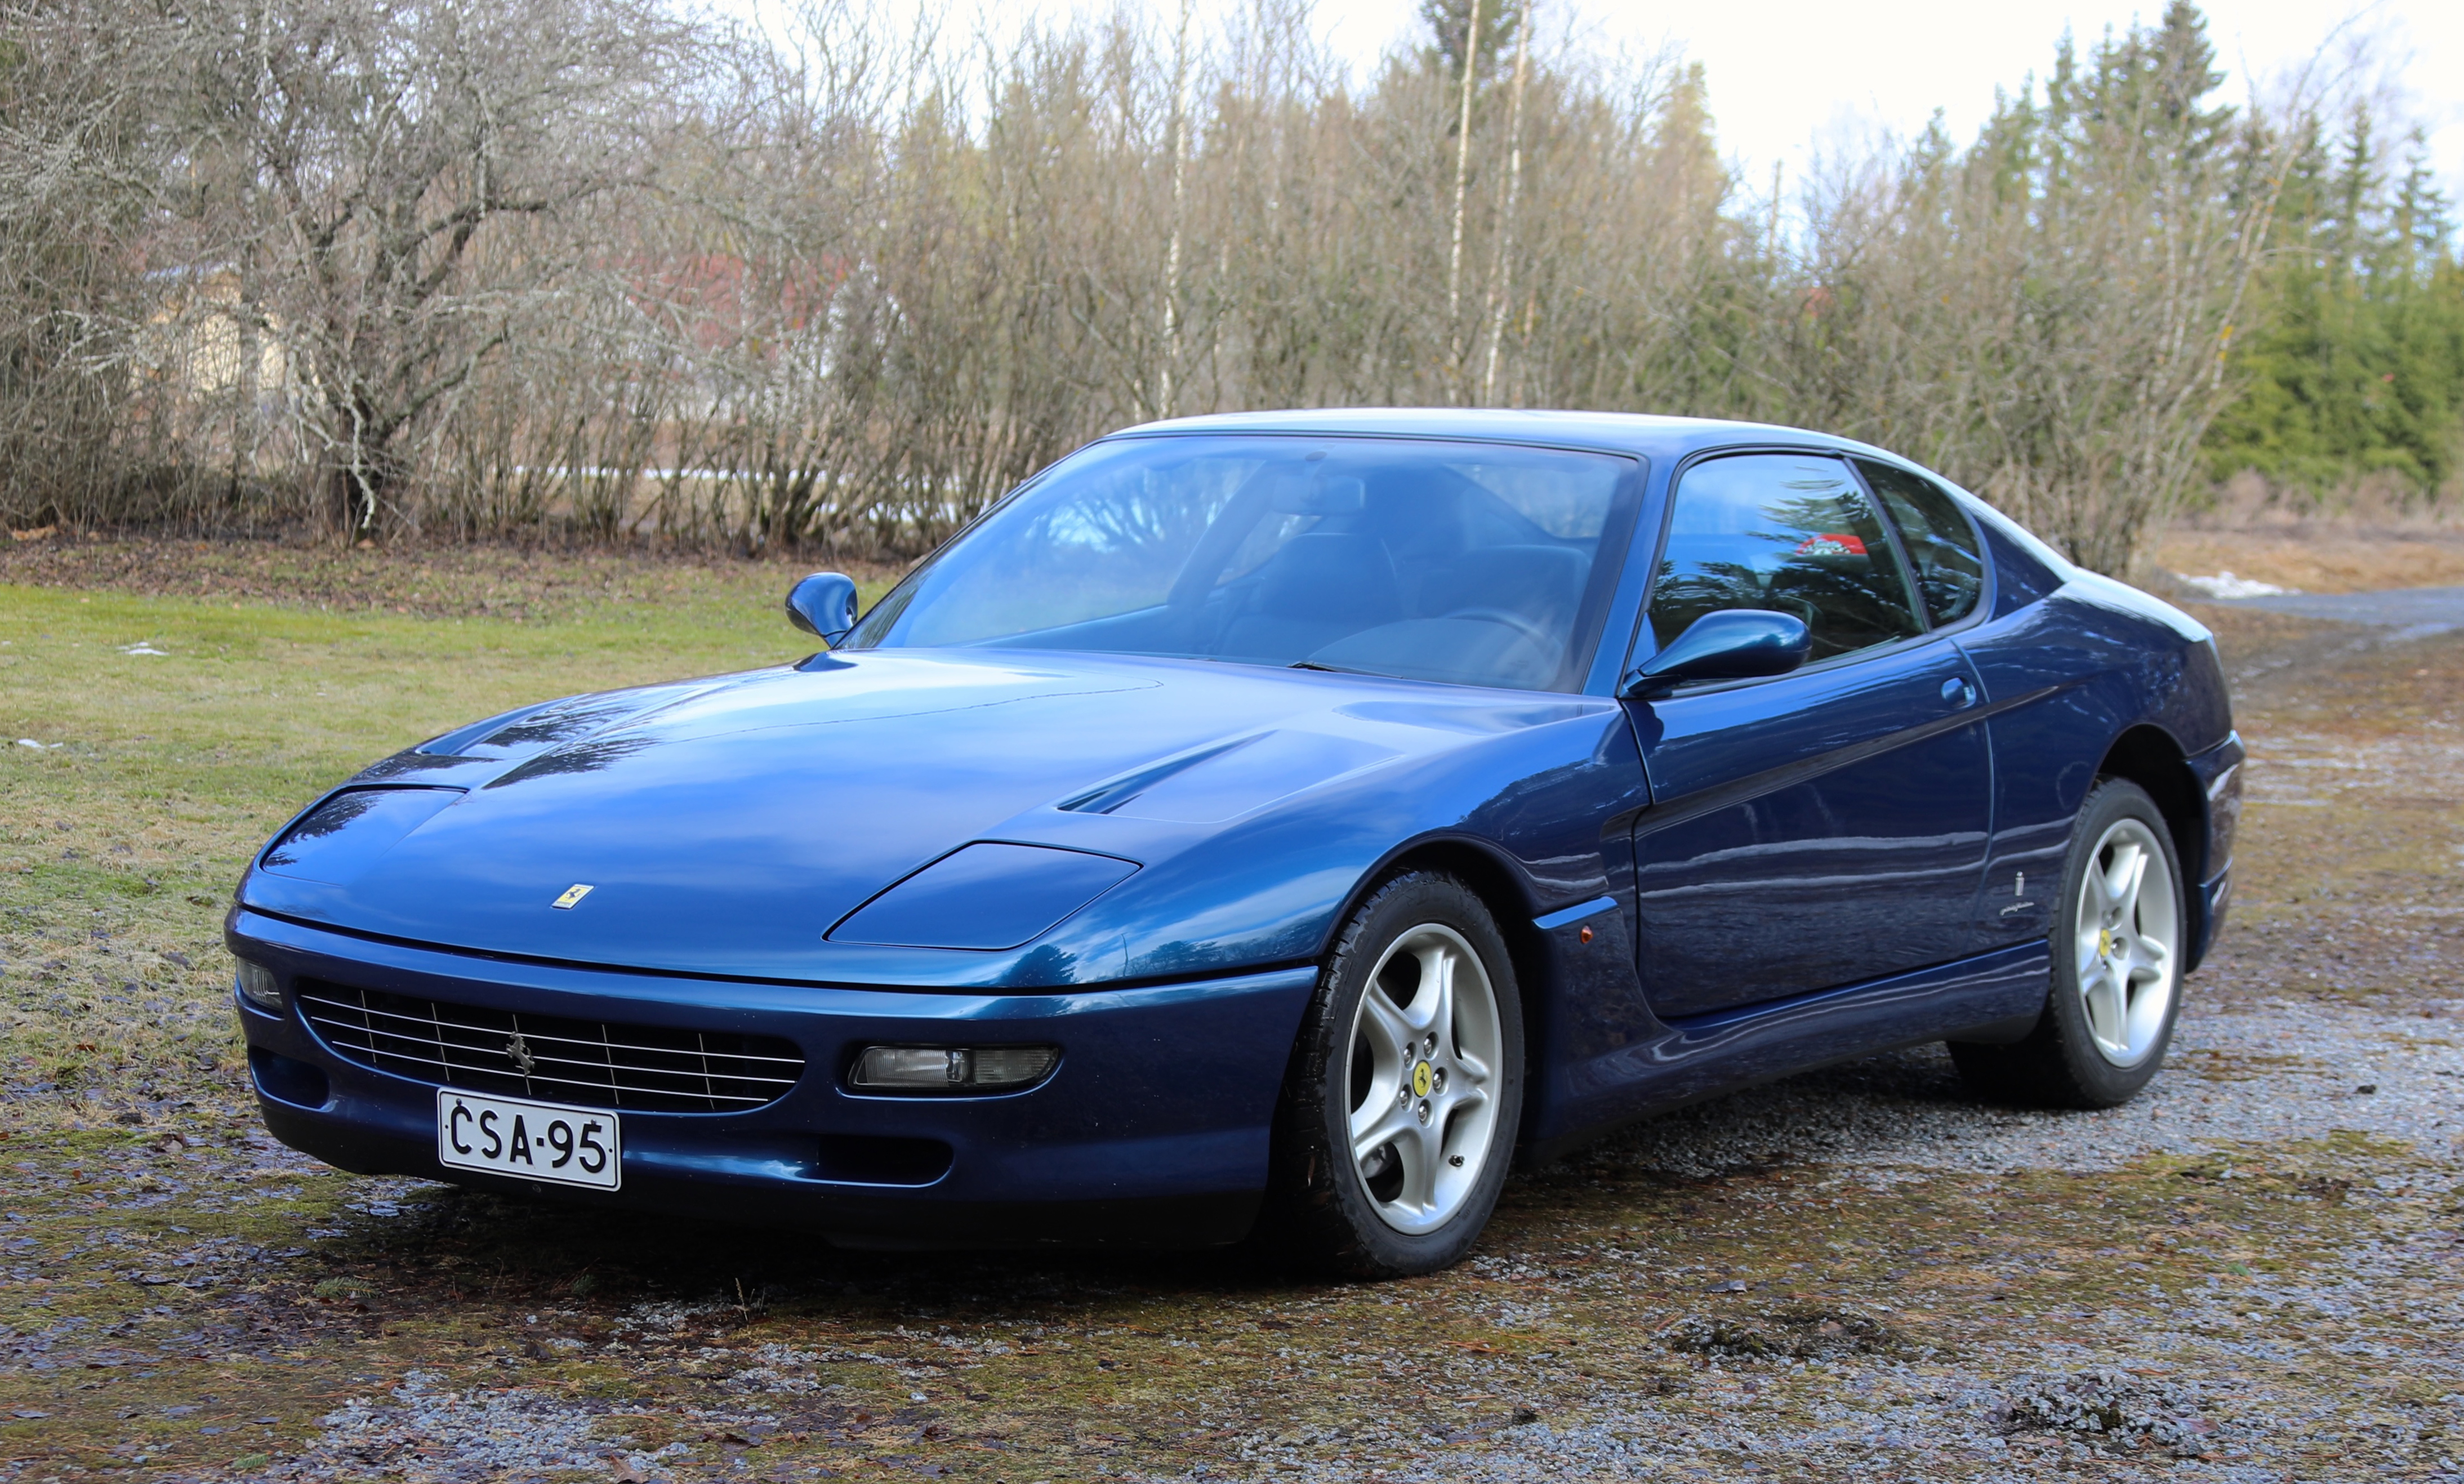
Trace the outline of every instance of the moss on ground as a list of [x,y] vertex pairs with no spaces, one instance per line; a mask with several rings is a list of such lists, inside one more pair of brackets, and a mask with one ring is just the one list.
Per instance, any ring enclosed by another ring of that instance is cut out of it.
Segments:
[[[1639,1393],[1671,1418],[1727,1416],[1747,1390],[1773,1419],[1819,1408],[1868,1357],[1942,1379],[1994,1372],[2012,1329],[2135,1340],[2136,1361],[2216,1374],[2346,1414],[2441,1404],[2396,1366],[2319,1372],[2315,1358],[2399,1340],[2390,1314],[2327,1312],[2299,1296],[2335,1286],[2351,1246],[2438,1215],[2433,1203],[2362,1194],[2414,1167],[2409,1151],[2352,1138],[2139,1161],[2121,1173],[1941,1178],[1882,1187],[1806,1166],[1682,1184],[1620,1171],[1613,1150],[1518,1183],[1481,1258],[1446,1274],[1371,1288],[1295,1283],[1240,1255],[895,1256],[832,1252],[789,1234],[601,1218],[428,1187],[373,1207],[363,1182],[283,1172],[269,1199],[201,1211],[194,1199],[133,1212],[114,1193],[154,1146],[127,1136],[48,1134],[40,1181],[11,1183],[9,1233],[37,1256],[0,1304],[16,1338],[49,1334],[55,1368],[0,1375],[0,1412],[50,1415],[0,1425],[0,1442],[59,1473],[137,1456],[172,1474],[213,1473],[248,1451],[298,1451],[343,1398],[382,1395],[418,1373],[435,1392],[545,1392],[644,1451],[684,1443],[683,1473],[740,1454],[772,1472],[895,1470],[921,1461],[969,1478],[1075,1477],[1098,1461],[1117,1472],[1241,1471],[1240,1444],[1268,1438],[1309,1456],[1345,1457],[1369,1422],[1400,1439],[1396,1466],[1477,1447],[1521,1418],[1567,1426]],[[1760,1359],[1689,1337],[1779,1334]]]

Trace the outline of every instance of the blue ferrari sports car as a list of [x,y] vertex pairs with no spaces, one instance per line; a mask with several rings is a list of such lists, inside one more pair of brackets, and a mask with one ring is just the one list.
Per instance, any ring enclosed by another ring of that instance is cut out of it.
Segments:
[[227,928],[253,1077],[271,1131],[331,1164],[589,1203],[790,1223],[869,1246],[1259,1242],[1322,1270],[1373,1277],[1434,1270],[1465,1252],[1517,1160],[1542,1160],[1656,1110],[1828,1062],[1943,1040],[1979,1096],[2078,1108],[2119,1104],[2152,1077],[2226,905],[2242,755],[2211,636],[2174,608],[2072,565],[1982,502],[1883,450],[1786,428],[1672,418],[1452,410],[1231,414],[1137,427],[1085,447],[1009,494],[863,614],[845,576],[804,578],[787,608],[827,649],[775,669],[553,700],[457,728],[370,765],[287,823],[246,871]]

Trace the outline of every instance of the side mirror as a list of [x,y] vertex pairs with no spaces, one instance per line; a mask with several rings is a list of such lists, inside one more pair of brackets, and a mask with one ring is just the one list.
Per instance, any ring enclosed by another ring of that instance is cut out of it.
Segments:
[[1785,674],[1801,666],[1811,654],[1811,635],[1805,622],[1790,614],[1762,609],[1731,609],[1706,613],[1628,676],[1619,693],[1624,698],[1640,699],[1663,695],[1685,681],[1756,678]]
[[784,608],[789,621],[798,629],[817,636],[835,649],[856,623],[858,611],[857,586],[851,578],[836,572],[819,572],[806,576],[793,587],[785,599]]

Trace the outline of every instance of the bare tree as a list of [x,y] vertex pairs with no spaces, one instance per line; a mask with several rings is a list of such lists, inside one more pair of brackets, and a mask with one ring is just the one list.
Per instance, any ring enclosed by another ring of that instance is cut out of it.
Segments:
[[2125,569],[2142,532],[2186,487],[2204,429],[2237,389],[2225,358],[2304,106],[2224,111],[2197,14],[2184,0],[2013,97],[1971,144],[1945,136],[1828,161],[1801,186],[1803,233],[1782,239],[1776,199],[1745,203],[1717,145],[1704,73],[1672,53],[1601,60],[1535,34],[1527,0],[1423,0],[1429,45],[1397,48],[1360,79],[1327,55],[1305,0],[1243,0],[1210,23],[1202,7],[950,39],[923,14],[902,31],[868,0],[809,0],[781,33],[679,23],[649,0],[0,0],[0,507],[13,520],[195,519],[290,487],[290,509],[355,541],[398,525],[462,537],[562,534],[913,554],[1087,437],[1151,416],[1255,406],[1501,403],[1757,417],[1849,431],[1925,459],[2027,518],[2092,566]]
[[173,321],[200,316],[201,283],[177,272],[184,256],[163,202],[164,162],[177,149],[177,114],[152,80],[184,42],[178,26],[116,0],[13,0],[0,6],[0,519],[18,529],[55,522],[90,523],[126,507],[158,517],[174,512],[187,490],[172,444],[183,430],[173,421],[179,366],[167,364],[185,342]]
[[300,427],[320,457],[328,520],[345,535],[364,538],[380,528],[414,459],[420,432],[514,336],[523,312],[555,296],[593,246],[561,229],[584,201],[647,181],[655,167],[642,124],[666,113],[665,88],[688,61],[687,34],[647,0],[546,0],[517,8],[460,0],[189,0],[183,17],[204,38],[191,82],[211,124],[199,145],[223,232],[242,266],[245,312],[259,331],[279,341],[306,395],[297,404]]
[[1507,161],[1490,274],[1489,303],[1489,341],[1485,362],[1480,401],[1494,403],[1507,316],[1513,294],[1512,262],[1515,217],[1520,201],[1524,157],[1522,130],[1524,103],[1529,78],[1531,0],[1525,0],[1516,30],[1516,57],[1511,87],[1507,126]]

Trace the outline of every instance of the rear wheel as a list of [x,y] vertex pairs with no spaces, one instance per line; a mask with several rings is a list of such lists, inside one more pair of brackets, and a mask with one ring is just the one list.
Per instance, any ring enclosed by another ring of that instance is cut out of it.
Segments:
[[2052,939],[2053,990],[2044,1014],[2027,1039],[2012,1046],[1951,1045],[1954,1060],[1972,1088],[1984,1096],[2053,1106],[2098,1108],[2116,1106],[2134,1096],[2160,1068],[2179,1015],[2181,964],[2189,923],[2180,868],[2164,816],[2145,790],[2125,780],[2107,778],[2082,803]]
[[1448,875],[1414,872],[1386,882],[1354,915],[1338,939],[1301,1032],[1279,1111],[1266,1242],[1287,1259],[1358,1278],[1401,1276],[1441,1269],[1462,1257],[1488,1220],[1506,1178],[1519,1123],[1524,1032],[1510,962],[1492,919],[1475,895]]

